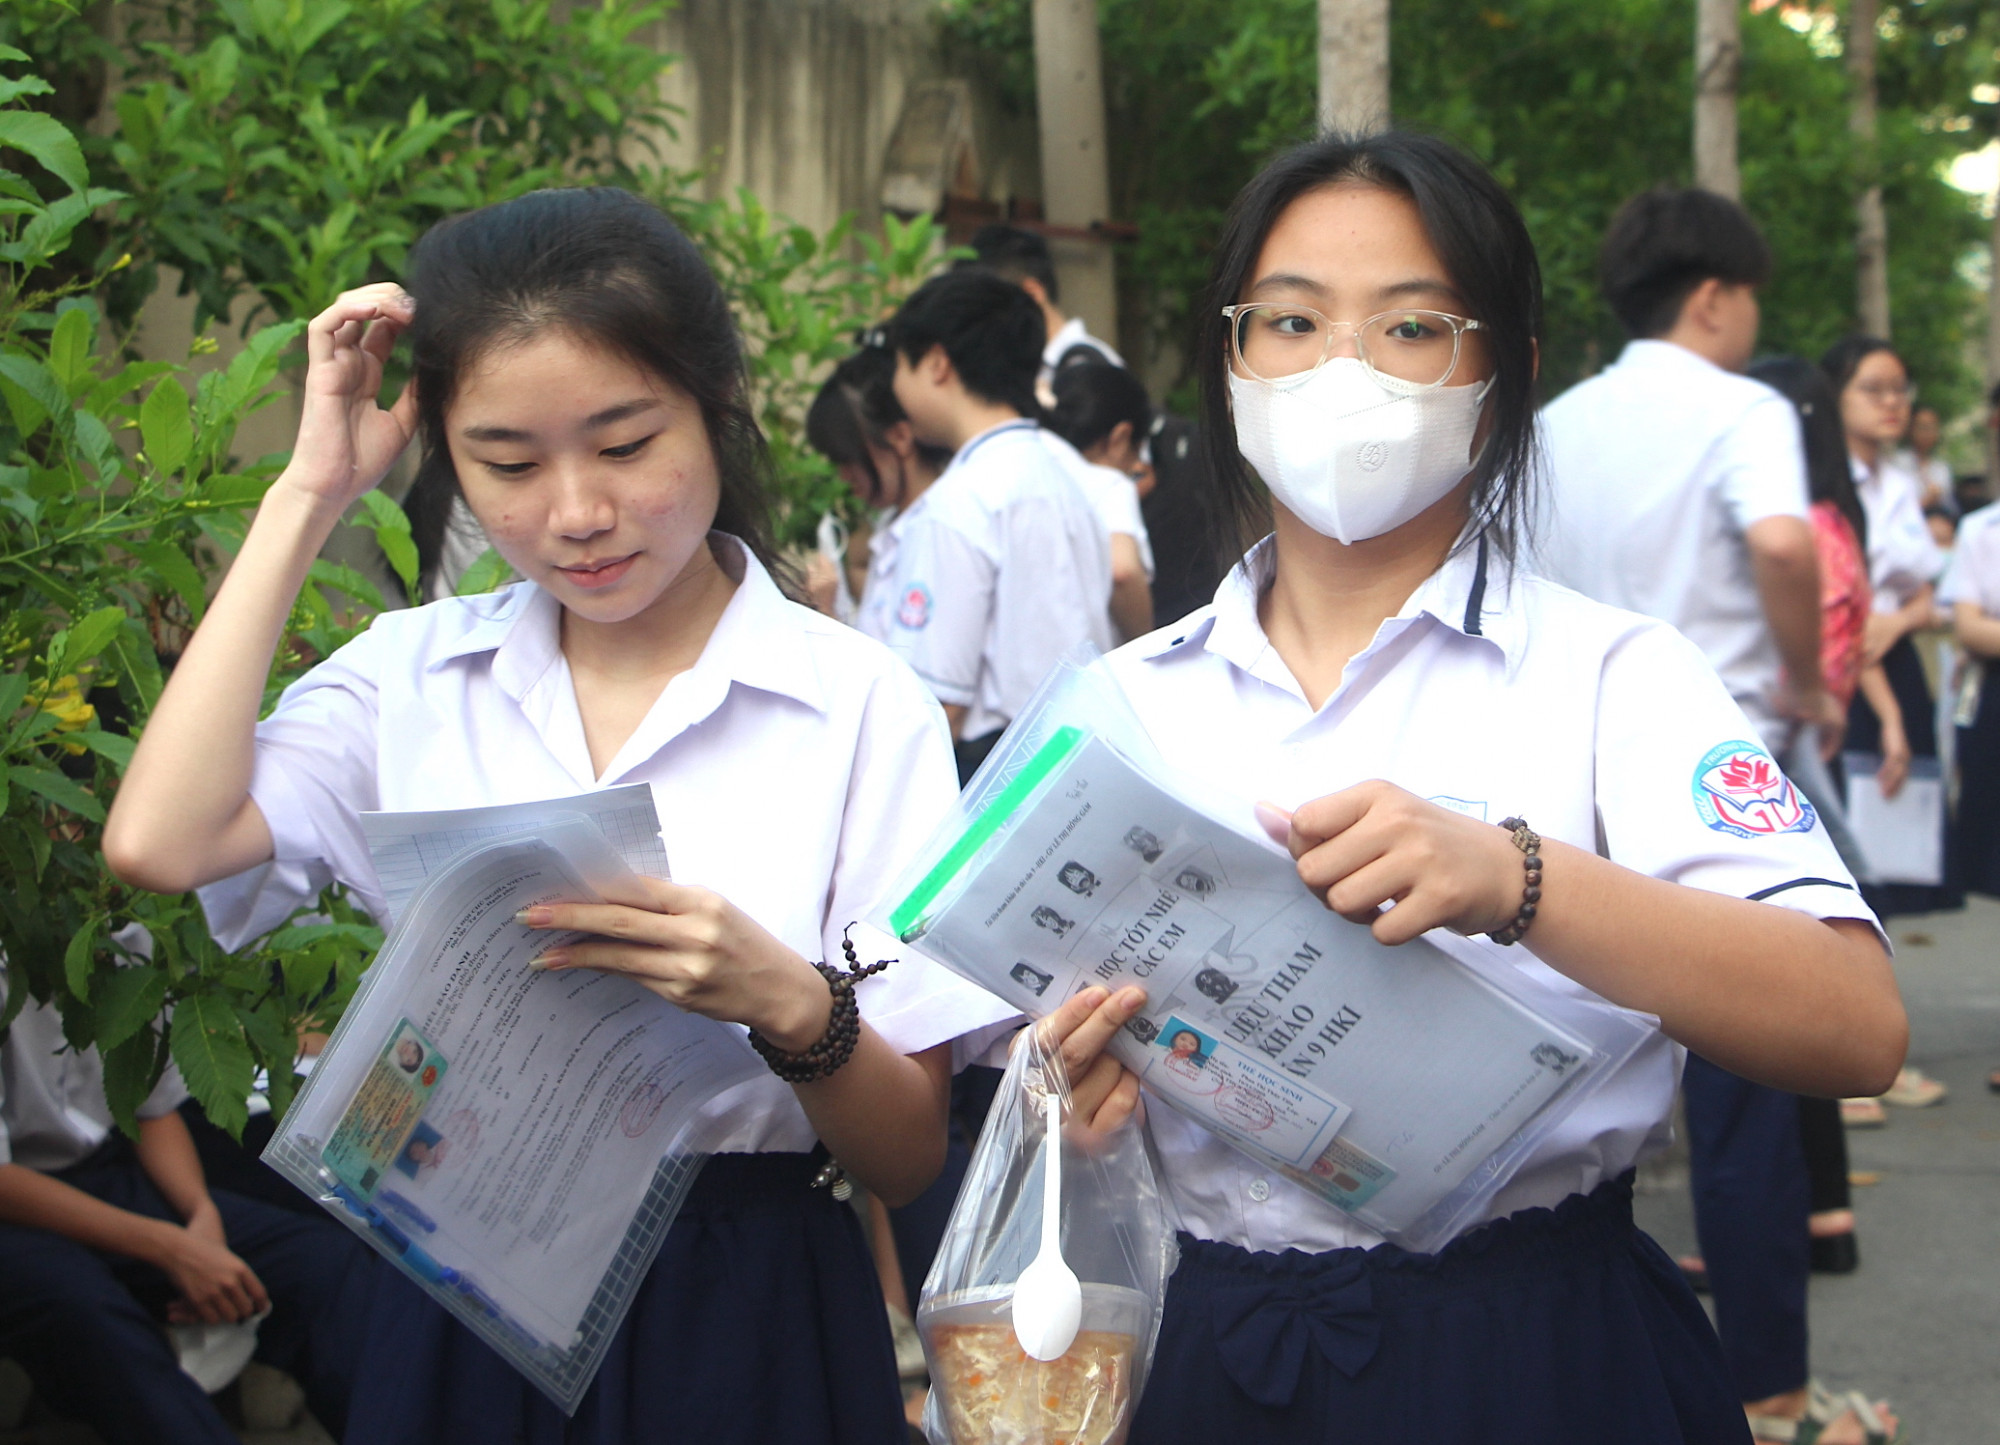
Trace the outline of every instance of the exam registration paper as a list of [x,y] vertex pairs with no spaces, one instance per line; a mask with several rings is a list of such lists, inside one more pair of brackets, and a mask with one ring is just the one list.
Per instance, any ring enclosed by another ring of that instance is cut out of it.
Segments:
[[369,815],[368,829],[399,917],[364,987],[284,1124],[284,1133],[318,1160],[370,1213],[377,1239],[410,1244],[402,1262],[427,1284],[455,1289],[543,1345],[567,1349],[624,1243],[681,1128],[710,1098],[762,1071],[741,1030],[684,1012],[627,978],[588,971],[538,973],[527,966],[535,955],[572,937],[518,925],[516,911],[536,904],[614,896],[628,861],[665,876],[650,791],[643,785],[549,803],[432,814]]
[[1156,1095],[1335,1205],[1390,1233],[1409,1225],[1446,1197],[1585,1067],[1593,1046],[1516,1001],[1423,938],[1392,949],[1328,910],[1300,884],[1292,859],[1195,811],[1146,778],[1101,739],[1085,736],[1020,805],[1000,839],[927,909],[914,893],[894,919],[903,938],[1037,1018],[1089,986],[1143,985],[1149,1001],[1109,1047]]

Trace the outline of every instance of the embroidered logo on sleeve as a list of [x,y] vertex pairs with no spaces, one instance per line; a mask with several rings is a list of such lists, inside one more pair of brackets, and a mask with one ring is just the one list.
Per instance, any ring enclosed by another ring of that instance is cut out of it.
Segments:
[[1695,810],[1706,827],[1742,838],[1811,831],[1816,822],[1816,811],[1788,780],[1771,756],[1755,743],[1740,740],[1724,743],[1708,751],[1696,766],[1692,786]]
[[917,630],[926,626],[931,617],[932,597],[928,589],[921,584],[913,584],[904,591],[899,603],[896,614],[897,623],[906,629]]

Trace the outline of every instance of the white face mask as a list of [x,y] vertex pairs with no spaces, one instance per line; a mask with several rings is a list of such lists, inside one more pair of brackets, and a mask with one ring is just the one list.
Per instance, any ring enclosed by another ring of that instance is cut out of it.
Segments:
[[1230,374],[1230,393],[1239,450],[1283,505],[1312,529],[1347,545],[1387,533],[1428,509],[1462,480],[1473,466],[1472,441],[1491,380],[1471,385],[1419,388],[1375,377],[1357,358],[1336,356],[1298,383],[1269,383]]

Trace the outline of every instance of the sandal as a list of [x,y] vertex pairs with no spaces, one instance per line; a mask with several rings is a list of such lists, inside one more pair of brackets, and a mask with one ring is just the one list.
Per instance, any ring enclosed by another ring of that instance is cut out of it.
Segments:
[[1947,1086],[1914,1067],[1907,1066],[1899,1071],[1893,1084],[1881,1097],[1883,1102],[1897,1107],[1920,1108],[1932,1106],[1944,1102],[1948,1092]]
[[1850,1414],[1863,1430],[1864,1445],[1908,1445],[1899,1421],[1892,1426],[1885,1416],[1885,1402],[1869,1402],[1861,1392],[1833,1393],[1815,1381],[1810,1383],[1806,1413],[1800,1418],[1754,1414],[1748,1414],[1749,1429],[1756,1445],[1816,1445],[1828,1429]]

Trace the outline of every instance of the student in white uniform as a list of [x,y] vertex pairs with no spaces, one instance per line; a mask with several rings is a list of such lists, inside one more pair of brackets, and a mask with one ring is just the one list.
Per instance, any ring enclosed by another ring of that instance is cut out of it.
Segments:
[[[1151,630],[1155,620],[1152,587],[1156,566],[1141,503],[1151,470],[1137,456],[1150,420],[1142,386],[1125,369],[1096,360],[1073,361],[1058,369],[1054,384],[1055,403],[1044,419],[1045,428],[1077,454],[1073,472],[1110,534],[1112,570],[1111,619],[1120,643]],[[1110,420],[1110,413],[1122,402],[1129,411],[1134,390],[1137,394],[1137,412]]]
[[[1152,1371],[1131,1436],[1134,1443],[1328,1440],[1685,1442],[1743,1439],[1744,1421],[1703,1312],[1668,1258],[1631,1223],[1632,1167],[1665,1142],[1684,1047],[1783,1088],[1835,1094],[1887,1083],[1904,1054],[1906,1022],[1880,934],[1827,841],[1698,650],[1669,627],[1534,578],[1516,565],[1519,517],[1535,454],[1533,400],[1541,290],[1532,243],[1511,201],[1475,161],[1434,138],[1390,133],[1321,139],[1278,158],[1236,199],[1217,254],[1200,353],[1204,435],[1222,502],[1247,524],[1266,506],[1272,527],[1204,609],[1113,654],[1109,665],[1167,760],[1225,787],[1293,850],[1304,885],[1390,944],[1447,926],[1547,985],[1657,1016],[1660,1031],[1525,1162],[1482,1219],[1433,1257],[1405,1252],[1166,1110],[1148,1115],[1183,1234]],[[1131,1015],[1138,989],[1080,994],[1052,1026],[1074,1071]]]
[[[892,1204],[924,1190],[941,1165],[951,1040],[1005,1015],[996,1001],[857,928],[863,962],[895,955],[887,971],[851,989],[814,963],[840,960],[843,935],[935,826],[955,794],[941,713],[909,670],[871,640],[786,598],[773,574],[761,483],[769,463],[748,403],[738,338],[721,290],[689,240],[655,207],[606,187],[539,192],[441,224],[412,252],[410,293],[386,283],[347,293],[311,324],[300,440],[153,715],[106,829],[107,861],[131,883],[171,891],[209,884],[204,901],[225,938],[269,908],[269,889],[345,882],[378,917],[383,900],[357,821],[365,809],[443,809],[557,797],[638,781],[652,786],[675,881],[650,883],[650,908],[562,905],[530,910],[530,925],[605,935],[542,957],[536,966],[623,971],[681,1007],[749,1028],[773,1075],[729,1091],[709,1107],[713,1153],[572,1421],[400,1275],[379,1290],[347,1437],[356,1442],[880,1441],[902,1431],[897,1374],[877,1277],[854,1213],[831,1197],[827,1155]],[[426,468],[446,475],[524,582],[495,594],[387,614],[286,692],[270,719],[256,722],[266,669],[304,572],[347,504],[374,485],[416,434]],[[385,358],[402,332],[411,332],[414,387],[389,411],[375,404]]]
[[[1881,663],[1901,710],[1903,729],[1912,758],[1940,757],[1935,701],[1914,634],[1939,624],[1934,588],[1946,562],[1923,514],[1919,480],[1893,448],[1908,427],[1912,389],[1905,363],[1887,341],[1853,334],[1834,344],[1819,361],[1837,393],[1855,480],[1867,522],[1866,545],[1874,608],[1865,635],[1864,664]],[[1871,901],[1888,916],[1960,906],[1963,894],[1952,875],[1955,853],[1946,819],[1946,878],[1940,886],[1888,883],[1872,886]],[[1845,746],[1856,753],[1882,753],[1881,721],[1866,695],[1858,695],[1850,708]]]
[[1073,478],[1066,445],[1047,437],[1035,420],[1033,388],[1040,320],[1024,292],[994,276],[966,269],[931,279],[905,302],[888,327],[895,363],[894,391],[919,440],[955,451],[946,473],[877,535],[869,585],[857,624],[907,660],[944,705],[955,738],[961,779],[967,779],[1055,663],[1083,640],[1107,650],[1112,644],[1108,606],[1112,574],[1107,531]]
[[860,349],[837,365],[807,410],[806,433],[809,444],[826,456],[867,513],[868,521],[842,550],[839,594],[850,602],[843,610],[816,603],[821,610],[855,623],[867,588],[869,544],[900,511],[917,500],[951,462],[951,450],[919,442],[893,391],[894,362],[882,327],[862,332]]
[[[318,1421],[338,1432],[343,1423],[376,1270],[364,1247],[330,1218],[304,1215],[210,1186],[179,1105],[188,1094],[173,1065],[138,1109],[136,1140],[118,1130],[105,1096],[105,1062],[96,1049],[70,1046],[56,1008],[30,1000],[0,1037],[0,1355],[21,1362],[39,1395],[57,1412],[88,1424],[107,1445],[234,1445],[237,1437],[197,1381],[183,1371],[163,1323],[240,1323],[269,1310],[257,1331],[257,1357],[300,1378]],[[134,924],[113,940],[144,955],[152,941]]]
[[1122,368],[1123,360],[1111,345],[1090,334],[1082,318],[1068,316],[1059,306],[1059,282],[1048,240],[1035,232],[1003,224],[992,224],[978,230],[970,241],[976,257],[959,263],[959,267],[983,269],[1021,287],[1036,304],[1043,318],[1045,339],[1036,384],[1038,396],[1044,406],[1054,405],[1052,384],[1055,373],[1066,358],[1079,354],[1090,355]]
[[1803,722],[1837,733],[1843,715],[1821,685],[1819,583],[1799,422],[1787,399],[1744,375],[1760,330],[1757,291],[1769,275],[1770,250],[1741,206],[1707,190],[1661,188],[1631,199],[1613,220],[1602,245],[1604,293],[1631,339],[1614,365],[1564,392],[1542,413],[1547,452],[1545,504],[1536,517],[1535,556],[1545,575],[1590,597],[1670,622],[1703,651],[1771,749],[1783,755]]

